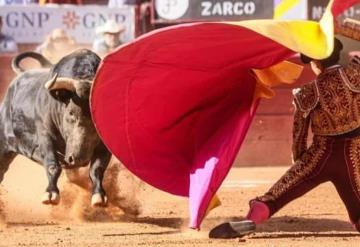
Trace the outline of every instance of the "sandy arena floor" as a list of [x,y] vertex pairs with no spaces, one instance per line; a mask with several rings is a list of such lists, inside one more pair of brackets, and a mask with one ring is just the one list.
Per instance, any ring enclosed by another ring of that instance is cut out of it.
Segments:
[[[42,167],[22,157],[18,157],[11,166],[2,186],[2,195],[3,211],[6,215],[6,221],[0,230],[0,246],[97,246],[101,247],[126,246],[248,246],[256,247],[261,246],[287,247],[294,246],[350,247],[360,246],[360,235],[353,230],[347,220],[347,215],[345,209],[331,184],[324,184],[300,199],[290,204],[267,223],[260,227],[256,233],[243,239],[225,240],[212,240],[207,238],[208,230],[225,220],[240,219],[247,211],[247,200],[263,192],[284,172],[286,168],[241,168],[233,169],[219,193],[223,205],[212,211],[205,221],[200,232],[187,229],[188,214],[186,198],[175,197],[155,190],[135,180],[124,169],[117,173],[120,181],[107,190],[117,194],[119,205],[129,212],[143,211],[136,219],[126,216],[116,207],[103,210],[94,210],[88,207],[89,201],[89,194],[74,186],[62,183],[62,205],[52,207],[41,205],[40,199],[46,185],[46,178]],[[120,190],[116,191],[116,184],[121,185]]]

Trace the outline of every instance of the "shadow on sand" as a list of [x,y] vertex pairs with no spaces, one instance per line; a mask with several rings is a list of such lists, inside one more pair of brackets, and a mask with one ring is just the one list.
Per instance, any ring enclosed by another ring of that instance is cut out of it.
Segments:
[[146,224],[155,225],[160,227],[164,227],[176,229],[179,229],[183,227],[185,219],[177,217],[170,218],[166,217],[159,218],[147,217],[139,217],[135,219],[134,218],[133,222],[142,224]]
[[102,236],[107,237],[114,237],[131,236],[149,235],[163,235],[176,234],[182,232],[179,230],[174,230],[172,231],[166,231],[154,232],[150,232],[132,233],[128,233],[110,234],[105,234]]
[[[257,227],[256,234],[249,237],[255,239],[302,238],[309,238],[314,237],[333,238],[344,237],[342,238],[353,237],[360,237],[359,233],[353,229],[350,223],[345,221],[333,219],[309,218],[305,217],[296,217],[283,216],[279,217],[275,217],[262,224]],[[171,228],[161,231],[139,233],[124,233],[104,235],[104,237],[114,237],[133,235],[163,235],[180,233],[187,225],[188,219],[177,217],[145,217],[129,218],[125,217],[116,221],[123,222],[152,225],[164,228]],[[242,217],[209,217],[204,222],[201,229],[203,231],[208,231],[219,224],[230,221],[239,221],[245,219]],[[57,223],[50,222],[40,223],[31,223],[25,222],[21,223],[13,222],[9,222],[8,227],[27,226],[57,225]]]
[[8,227],[35,227],[50,226],[54,226],[59,225],[59,223],[53,222],[7,222],[6,225]]
[[[254,239],[270,238],[274,239],[279,238],[296,238],[319,237],[329,238],[330,237],[360,237],[360,233],[353,229],[349,222],[340,220],[333,219],[297,217],[282,216],[280,217],[275,217],[269,220],[265,223],[258,226],[257,225],[256,234],[250,237]],[[208,231],[209,230],[214,227],[223,222],[244,220],[244,218],[238,217],[231,217],[229,218],[213,218],[205,221],[204,225]]]
[[332,231],[344,232],[355,231],[350,223],[350,222],[334,219],[315,218],[295,217],[283,216],[281,217],[275,217],[263,224],[258,227],[258,232],[319,232],[334,232]]
[[[350,237],[360,237],[360,234],[354,230],[349,222],[333,219],[310,218],[302,217],[295,217],[283,216],[281,217],[275,217],[263,224],[257,227],[256,234],[250,237],[251,238],[256,239],[299,238],[324,237],[322,238],[336,238],[341,237],[345,238]],[[159,235],[176,234],[183,231],[180,229],[186,228],[188,219],[185,219],[177,217],[158,217],[160,218],[152,217],[137,217],[139,218],[129,220],[128,222],[132,222],[140,224],[147,224],[167,228],[171,228],[174,230],[167,230],[156,232],[133,233],[127,234],[115,234],[109,235],[109,237],[114,236],[137,235]],[[217,225],[224,222],[231,221],[239,221],[245,219],[241,217],[212,217],[205,220],[202,226],[202,231],[208,231]]]

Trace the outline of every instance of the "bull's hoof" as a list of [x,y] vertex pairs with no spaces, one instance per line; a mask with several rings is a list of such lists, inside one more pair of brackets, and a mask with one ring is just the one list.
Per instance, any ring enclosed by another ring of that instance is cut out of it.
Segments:
[[59,204],[60,200],[60,197],[58,193],[54,192],[45,192],[42,197],[42,203],[46,205],[55,205]]
[[99,193],[96,193],[92,195],[91,201],[91,205],[94,207],[106,207],[107,205],[107,198],[106,196]]

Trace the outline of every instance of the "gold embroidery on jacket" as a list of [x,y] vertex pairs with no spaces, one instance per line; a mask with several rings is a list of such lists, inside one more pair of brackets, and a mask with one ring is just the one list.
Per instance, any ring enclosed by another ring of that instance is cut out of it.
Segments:
[[[352,91],[346,83],[343,76],[341,74],[342,68],[336,68],[338,69],[333,69],[319,76],[316,82],[319,90],[319,105],[310,113],[312,125],[311,123],[313,133],[319,135],[339,135],[350,131],[360,126],[360,121],[358,109],[358,94]],[[355,83],[351,82],[352,86]]]
[[312,83],[304,85],[303,87],[299,88],[293,90],[293,94],[295,99],[296,105],[298,106],[299,110],[303,112],[303,117],[306,118],[309,114],[317,105],[319,101],[319,91],[315,82],[312,82]]
[[295,103],[296,108],[295,110],[293,128],[293,141],[292,145],[293,159],[294,163],[298,158],[300,158],[301,154],[306,151],[307,147],[307,141],[308,131],[310,120],[309,116],[304,118],[302,113],[300,109],[297,108],[299,108],[297,103]]
[[353,59],[346,68],[340,70],[340,73],[346,85],[354,92],[360,93],[360,66],[359,62],[360,62],[358,59]]
[[355,182],[356,188],[359,195],[360,191],[360,138],[355,138],[351,140],[350,147],[350,158],[351,164],[353,167],[354,174],[353,175]]
[[282,177],[281,177],[279,181],[274,184],[266,195],[273,200],[275,200],[290,190],[298,184],[306,180],[314,172],[317,167],[321,165],[320,162],[324,155],[327,147],[327,143],[328,137],[316,136],[315,135],[313,144],[310,147]]

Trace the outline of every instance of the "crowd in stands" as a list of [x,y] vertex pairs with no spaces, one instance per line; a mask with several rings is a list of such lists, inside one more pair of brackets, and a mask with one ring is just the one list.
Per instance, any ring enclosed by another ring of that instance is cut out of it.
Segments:
[[[40,53],[54,64],[65,55],[70,53],[79,47],[75,39],[68,34],[65,29],[57,28],[47,35],[44,41],[35,48],[33,49],[37,52]],[[97,27],[94,31],[96,34],[96,38],[93,42],[92,46],[92,50],[102,57],[112,51],[123,43],[121,38],[122,34],[125,30],[125,26],[121,24],[117,23],[113,20],[109,20],[101,26]],[[111,8],[120,7],[126,5],[130,5],[141,4],[147,1],[141,0],[65,0],[0,0],[0,6],[19,5],[32,5],[37,4],[41,5],[48,4],[72,4],[83,5],[87,4],[106,5]],[[3,21],[0,14],[0,54],[8,54],[20,52],[14,38],[2,32]]]
[[116,48],[122,44],[122,42],[120,36],[125,30],[125,27],[122,25],[117,23],[113,20],[108,20],[105,24],[101,26],[96,29],[97,37],[98,37],[93,43],[93,51],[95,52],[101,57],[105,56],[108,53],[112,51]]
[[59,61],[64,55],[64,54],[68,54],[75,50],[77,47],[76,41],[71,37],[67,34],[65,30],[58,28],[52,31],[46,38],[44,42],[37,47],[35,51],[41,54],[49,60],[50,62],[55,63]]

